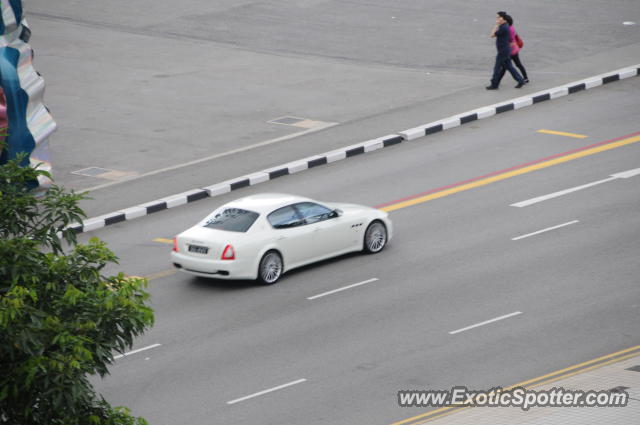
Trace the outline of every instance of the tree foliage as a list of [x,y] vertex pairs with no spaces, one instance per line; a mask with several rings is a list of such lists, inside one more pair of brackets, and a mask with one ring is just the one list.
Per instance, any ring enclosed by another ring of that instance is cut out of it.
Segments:
[[132,345],[133,339],[153,324],[153,312],[147,304],[146,279],[128,277],[121,273],[115,276],[103,276],[105,265],[118,262],[116,257],[98,238],[93,238],[86,244],[77,244],[75,231],[65,227],[86,216],[77,203],[86,195],[67,192],[56,185],[39,198],[27,186],[45,171],[19,166],[19,159],[0,166],[0,424],[44,425],[145,424],[144,419],[132,417],[127,409],[111,407],[91,386],[89,376],[107,374],[115,352],[122,353]]

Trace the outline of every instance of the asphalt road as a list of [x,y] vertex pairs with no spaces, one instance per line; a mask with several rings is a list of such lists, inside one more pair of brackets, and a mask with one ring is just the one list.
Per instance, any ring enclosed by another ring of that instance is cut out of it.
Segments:
[[[636,64],[640,53],[640,25],[624,25],[624,21],[640,22],[637,0],[582,0],[559,0],[545,5],[511,0],[472,2],[465,0],[400,1],[372,0],[224,1],[100,0],[67,1],[31,0],[24,2],[35,54],[34,65],[46,80],[45,100],[60,128],[51,139],[54,178],[58,184],[78,190],[90,189],[93,200],[82,204],[91,217],[197,187],[210,185],[254,171],[399,131],[496,102]],[[508,75],[499,91],[486,92],[495,56],[495,42],[488,37],[497,11],[505,9],[515,17],[515,25],[526,44],[520,55],[532,82],[519,91]],[[305,128],[271,123],[284,115],[304,118],[320,123],[311,134]],[[196,167],[168,168],[224,153]],[[249,149],[239,154],[229,154],[238,148]]]
[[[86,234],[104,239],[121,258],[121,265],[110,270],[151,277],[150,289],[158,323],[134,345],[135,349],[162,344],[117,360],[109,377],[95,384],[112,404],[125,405],[154,424],[388,424],[421,413],[425,410],[397,407],[398,389],[448,389],[457,384],[480,389],[512,384],[640,343],[640,263],[640,176],[618,178],[521,208],[511,204],[609,178],[613,174],[640,168],[640,142],[600,151],[588,149],[589,155],[569,160],[568,152],[615,138],[625,140],[638,131],[640,81],[634,78],[482,121],[422,139],[286,177],[214,199],[208,199]],[[263,287],[250,282],[230,282],[199,279],[171,271],[168,245],[152,241],[156,238],[170,238],[223,203],[240,196],[266,191],[302,194],[320,200],[343,201],[378,206],[481,176],[532,163],[549,164],[550,157],[563,158],[562,162],[390,212],[396,228],[395,238],[379,256],[350,255],[287,274],[276,286]],[[314,295],[374,278],[379,280],[309,301]],[[585,135],[579,138],[539,133],[540,128]],[[464,329],[501,316],[499,321]]]

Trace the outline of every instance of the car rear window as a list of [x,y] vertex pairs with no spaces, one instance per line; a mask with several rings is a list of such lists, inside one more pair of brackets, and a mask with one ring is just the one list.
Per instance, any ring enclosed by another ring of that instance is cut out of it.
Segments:
[[237,232],[246,232],[258,218],[259,214],[255,212],[237,208],[225,208],[214,215],[204,223],[203,227],[214,229]]

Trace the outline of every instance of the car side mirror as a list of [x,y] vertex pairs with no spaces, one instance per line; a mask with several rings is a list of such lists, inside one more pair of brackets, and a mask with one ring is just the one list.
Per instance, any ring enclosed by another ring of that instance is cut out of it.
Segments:
[[340,216],[343,215],[343,211],[339,209],[334,209],[332,212],[331,218],[335,218]]

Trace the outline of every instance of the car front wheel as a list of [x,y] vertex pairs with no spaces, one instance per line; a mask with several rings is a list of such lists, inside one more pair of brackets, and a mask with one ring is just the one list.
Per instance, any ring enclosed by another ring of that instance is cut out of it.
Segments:
[[283,264],[281,256],[275,251],[266,252],[260,261],[258,273],[258,281],[263,284],[270,285],[276,283],[282,274]]
[[385,225],[381,221],[375,220],[367,227],[364,238],[364,251],[368,253],[377,253],[381,251],[385,246],[387,241],[387,230]]

